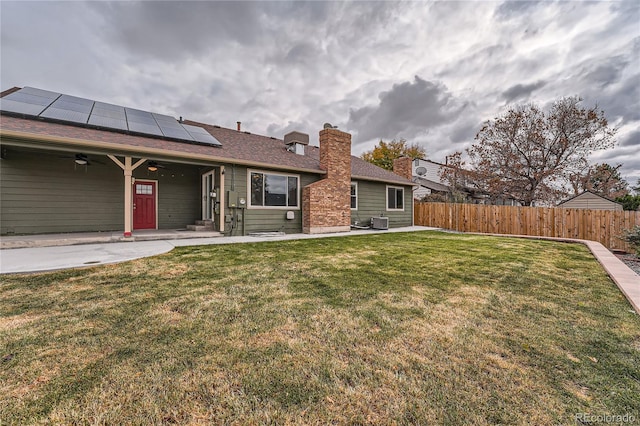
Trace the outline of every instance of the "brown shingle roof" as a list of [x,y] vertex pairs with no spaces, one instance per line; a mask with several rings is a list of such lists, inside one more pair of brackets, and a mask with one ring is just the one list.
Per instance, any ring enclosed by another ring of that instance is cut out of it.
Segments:
[[443,184],[436,182],[420,177],[414,177],[412,181],[419,184],[419,185],[429,189],[441,192],[451,192],[451,188]]
[[[380,181],[405,185],[412,185],[412,182],[394,173],[367,162],[356,156],[351,156],[351,171],[352,179],[361,180],[369,180]],[[314,146],[306,146],[306,155],[319,160],[319,148]]]
[[[218,162],[232,162],[238,164],[251,165],[277,169],[306,171],[322,174],[319,163],[319,147],[307,146],[306,155],[300,155],[287,151],[283,140],[190,121],[184,123],[203,127],[222,143],[222,147],[217,147],[180,142],[147,136],[140,136],[98,129],[45,121],[41,119],[26,118],[3,114],[0,118],[0,131],[3,136],[27,137],[63,143],[75,142],[79,146],[84,142],[105,144],[110,149],[120,149],[124,152],[144,152],[162,150],[164,155],[186,158],[198,158]],[[412,183],[393,173],[366,162],[358,157],[352,156],[352,175],[353,179],[373,180],[407,185]]]

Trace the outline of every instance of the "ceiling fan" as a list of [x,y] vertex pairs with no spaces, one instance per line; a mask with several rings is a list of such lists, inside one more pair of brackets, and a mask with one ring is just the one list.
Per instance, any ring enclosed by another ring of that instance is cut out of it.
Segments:
[[155,172],[159,170],[160,169],[167,169],[167,167],[154,161],[148,161],[147,163],[147,167],[148,171],[153,172]]
[[84,166],[89,166],[93,164],[93,163],[102,164],[106,164],[103,162],[98,160],[92,159],[90,159],[86,154],[80,153],[78,153],[72,156],[71,155],[67,156],[61,156],[58,158],[70,158],[74,160],[74,167],[79,166],[77,165]]

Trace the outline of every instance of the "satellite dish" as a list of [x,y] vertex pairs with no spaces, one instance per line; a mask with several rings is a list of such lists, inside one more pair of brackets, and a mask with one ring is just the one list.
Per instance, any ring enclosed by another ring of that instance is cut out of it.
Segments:
[[426,174],[427,170],[425,167],[421,166],[416,168],[416,174],[420,176],[422,176]]

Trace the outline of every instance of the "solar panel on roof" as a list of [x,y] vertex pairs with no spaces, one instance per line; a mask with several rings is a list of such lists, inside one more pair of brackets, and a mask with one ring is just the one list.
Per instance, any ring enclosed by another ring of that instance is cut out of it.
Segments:
[[174,119],[173,122],[167,121],[157,120],[158,125],[162,128],[165,127],[183,129],[183,127]]
[[135,132],[153,135],[160,136],[164,136],[157,124],[152,125],[148,124],[129,121],[128,124],[130,131]]
[[62,94],[58,100],[61,101],[79,104],[82,105],[92,106],[96,102],[88,99]]
[[196,126],[185,124],[181,124],[183,128],[189,132],[190,133],[202,133],[208,135],[210,135],[204,128]]
[[185,124],[181,124],[189,133],[195,141],[216,146],[222,146],[222,144],[213,136],[209,133],[203,128]]
[[220,142],[203,128],[179,123],[176,119],[168,115],[154,113],[91,100],[30,87],[25,87],[0,99],[0,111],[11,113],[45,118],[78,124],[94,126],[104,129],[137,133],[174,139],[192,143],[196,142],[216,146],[221,146]]
[[129,130],[127,124],[126,120],[122,119],[107,117],[92,114],[89,118],[88,124],[104,128],[123,130],[125,131]]
[[60,93],[29,87],[25,87],[16,92],[17,93],[23,93],[38,96],[47,98],[54,99],[60,96],[61,95]]
[[108,117],[108,118],[126,120],[126,116],[124,112],[124,108],[120,111],[109,109],[103,109],[96,106],[92,109],[91,116],[95,116]]
[[170,116],[166,115],[159,114],[155,113],[151,113],[151,114],[156,121],[161,122],[161,121],[166,122],[170,122],[177,123],[176,119]]
[[125,108],[126,114],[132,116],[139,116],[144,117],[153,118],[152,114],[150,112],[129,108]]
[[121,111],[124,113],[124,107],[107,103],[96,101],[94,105],[94,109],[95,108],[106,110]]
[[20,114],[30,115],[37,116],[44,110],[46,106],[15,101],[8,99],[4,98],[0,99],[0,110]]
[[160,127],[161,130],[165,137],[169,137],[181,139],[191,141],[195,140],[187,131],[182,128],[164,127]]
[[139,115],[131,115],[127,114],[127,121],[130,123],[134,122],[137,123],[150,125],[155,126],[157,126],[157,122],[151,117],[147,117]]
[[40,117],[48,118],[57,120],[74,122],[77,123],[87,123],[89,117],[89,113],[80,112],[57,108],[50,107],[40,114]]
[[222,146],[222,145],[216,138],[209,134],[197,133],[193,133],[195,134],[191,134],[195,141],[199,142],[216,146]]
[[55,108],[78,112],[87,113],[87,114],[91,112],[92,106],[90,105],[83,104],[66,101],[62,100],[62,98],[60,98],[51,104],[50,108]]
[[47,106],[53,102],[53,99],[40,96],[22,93],[18,92],[14,92],[2,98],[18,102],[22,102],[31,104]]

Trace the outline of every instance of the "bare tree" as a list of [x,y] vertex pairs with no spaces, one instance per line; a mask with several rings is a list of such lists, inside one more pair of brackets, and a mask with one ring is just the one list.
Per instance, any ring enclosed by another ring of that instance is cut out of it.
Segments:
[[613,199],[629,194],[628,183],[622,177],[620,173],[621,163],[614,167],[606,163],[601,163],[590,166],[583,174],[572,177],[571,182],[575,195],[587,190],[595,193],[607,198]]
[[582,100],[574,96],[557,100],[546,113],[535,104],[522,105],[510,109],[502,116],[486,122],[475,138],[477,142],[467,149],[472,173],[471,180],[475,186],[484,190],[492,196],[512,198],[527,206],[542,202],[551,202],[566,195],[570,178],[588,168],[588,158],[594,151],[612,147],[615,130],[609,127],[603,111],[594,108],[583,108],[579,104]]

